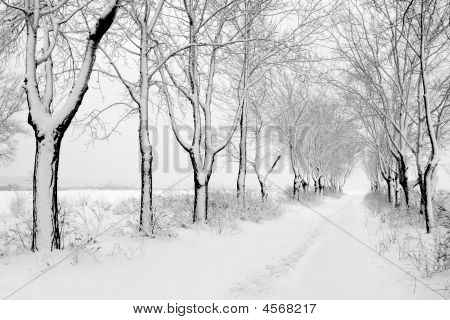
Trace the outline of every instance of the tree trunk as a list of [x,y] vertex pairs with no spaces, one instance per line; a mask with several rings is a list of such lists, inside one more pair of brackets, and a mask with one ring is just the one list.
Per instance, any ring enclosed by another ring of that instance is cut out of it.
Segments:
[[318,179],[318,187],[319,195],[323,195],[324,193],[324,180],[323,176],[320,176]]
[[[423,183],[424,187],[422,196],[424,203],[426,226],[427,233],[433,233],[436,226],[435,216],[433,210],[433,202],[435,187],[435,170],[438,164],[440,149],[438,141],[439,136],[433,123],[432,108],[429,104],[428,100],[427,61],[426,51],[427,43],[425,32],[424,9],[425,4],[422,0],[421,4],[420,23],[419,25],[420,29],[420,77],[422,88],[422,94],[425,117],[426,128],[431,146],[430,154],[428,158],[428,162],[423,177]],[[419,105],[419,114],[423,114],[420,110],[420,102]],[[418,93],[420,94],[420,89]]]
[[391,187],[389,179],[384,178],[384,179],[386,183],[387,188],[388,202],[391,203],[392,203],[391,191]]
[[395,195],[395,205],[396,207],[400,206],[399,187],[399,180],[397,175],[396,178],[392,181],[393,185],[393,187]]
[[394,180],[390,178],[389,177],[387,181],[388,191],[388,197],[389,203],[393,204],[395,201],[395,187],[393,181]]
[[39,136],[36,133],[36,145],[35,160],[33,180],[33,216],[32,239],[31,247],[33,251],[44,250],[61,249],[61,244],[58,215],[59,213],[57,195],[57,189],[58,169],[61,139],[59,134],[57,137],[51,135]]
[[384,179],[386,183],[387,189],[388,202],[392,204],[392,203],[396,203],[396,195],[394,178],[393,178],[387,174],[385,175],[383,175],[383,180]]
[[262,201],[266,201],[268,196],[266,189],[266,187],[265,180],[261,179],[257,179],[259,180],[261,196],[262,197]]
[[410,201],[410,192],[409,188],[407,172],[407,168],[404,160],[402,156],[398,162],[398,181],[401,186],[402,187],[405,199],[405,203],[407,207],[409,207]]
[[420,191],[420,207],[419,214],[424,215],[425,215],[426,209],[426,203],[425,196],[423,196],[427,193],[426,188],[424,181],[424,176],[422,171],[420,167],[418,170],[418,183]]
[[237,181],[237,196],[238,200],[242,202],[245,201],[245,186],[246,174],[247,152],[247,120],[246,103],[244,102],[242,110],[241,118],[240,123],[240,132],[239,155],[239,169]]
[[303,179],[302,178],[301,185],[303,189],[304,194],[307,190],[308,184],[308,183]]
[[141,147],[141,193],[140,216],[140,224],[139,228],[141,232],[148,236],[153,234],[153,228],[154,218],[152,208],[152,151],[151,147],[149,148],[143,148]]
[[[31,15],[25,19],[27,33],[25,60],[26,71],[25,78],[25,88],[29,110],[28,122],[33,128],[35,133],[36,145],[35,163],[33,181],[33,215],[32,250],[38,250],[57,249],[61,248],[58,214],[57,185],[59,158],[61,140],[82,102],[85,94],[88,89],[88,85],[94,64],[99,43],[112,24],[120,6],[121,0],[115,0],[109,4],[96,21],[93,28],[89,30],[88,38],[82,63],[78,69],[78,73],[71,86],[71,90],[64,102],[59,100],[62,106],[58,111],[54,113],[53,97],[55,77],[52,62],[52,53],[49,49],[48,29],[44,28],[40,30],[40,20],[45,23],[37,14],[32,20]],[[45,92],[41,95],[37,78],[37,68],[39,59],[36,57],[37,35],[41,38],[42,30],[44,47],[49,53],[45,59]],[[42,18],[42,8],[35,7],[34,14],[39,13]],[[54,10],[58,12],[60,8],[56,5]],[[53,33],[58,36],[57,30],[53,29]],[[35,1],[37,7],[41,2]]]
[[[245,181],[246,177],[247,155],[247,117],[248,101],[247,88],[249,80],[249,43],[247,40],[244,44],[243,69],[243,97],[241,115],[240,120],[240,124],[239,165],[239,170],[237,182],[237,197],[239,201],[244,202],[245,200]],[[249,40],[250,36],[250,27],[248,5],[248,1],[245,1],[245,11],[244,22],[245,26],[244,31],[244,38]]]
[[435,168],[428,165],[425,171],[423,178],[421,190],[421,198],[423,202],[423,206],[426,225],[426,233],[434,233],[436,225],[436,221],[433,208],[433,203],[435,187]]
[[141,25],[140,66],[140,87],[139,110],[139,139],[141,162],[141,193],[140,216],[140,223],[139,228],[142,233],[148,236],[153,234],[153,221],[154,219],[152,209],[152,147],[150,141],[148,120],[149,122],[149,113],[148,109],[149,101],[149,85],[148,62],[148,56],[149,52],[148,45],[148,39],[147,21],[142,21],[145,22]]
[[195,189],[194,206],[193,223],[205,222],[208,218],[208,181],[201,181],[197,178],[195,178]]
[[294,176],[293,191],[293,199],[298,201],[300,198],[300,193],[301,179],[300,175],[296,175]]

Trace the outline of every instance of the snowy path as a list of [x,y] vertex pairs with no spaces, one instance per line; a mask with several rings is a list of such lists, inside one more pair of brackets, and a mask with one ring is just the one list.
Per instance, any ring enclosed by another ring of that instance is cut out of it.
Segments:
[[[95,258],[85,255],[81,257],[80,263],[73,265],[70,258],[15,294],[12,298],[45,299],[297,299],[377,299],[410,298],[414,299],[439,298],[436,294],[396,268],[312,211],[301,206],[291,206],[283,216],[278,219],[257,224],[244,223],[241,232],[235,235],[217,235],[200,230],[184,230],[177,239],[144,241],[137,239],[108,238],[102,243],[105,253]],[[328,218],[363,241],[369,244],[368,233],[364,225],[362,196],[348,195],[341,199],[328,199],[315,209]],[[63,252],[49,257],[23,256],[0,260],[0,295],[5,296],[42,270],[48,262],[51,266],[68,252]],[[108,245],[111,249],[116,243],[116,250],[108,254]],[[118,242],[122,250],[117,250]]]
[[[257,297],[264,299],[441,299],[437,294],[395,266],[351,237],[347,232],[354,236],[366,244],[370,244],[368,232],[364,225],[364,220],[362,196],[346,196],[346,206],[329,218],[338,226],[327,223],[318,233],[318,239],[305,251],[300,245],[293,256],[298,262],[292,269],[288,262],[284,267],[287,272],[279,276],[275,273],[267,272],[263,277],[252,279],[254,283],[263,282],[267,290]],[[255,295],[253,286],[243,289],[240,298],[249,298]],[[399,261],[392,261],[404,268],[408,268]]]

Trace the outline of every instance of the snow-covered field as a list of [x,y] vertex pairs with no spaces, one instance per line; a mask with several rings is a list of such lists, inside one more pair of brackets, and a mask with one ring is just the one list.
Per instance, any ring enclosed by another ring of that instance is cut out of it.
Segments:
[[[202,226],[177,230],[177,238],[151,239],[106,233],[97,238],[96,248],[80,250],[67,249],[59,252],[0,256],[0,296],[4,297],[14,292],[11,299],[440,299],[439,295],[428,287],[439,290],[450,280],[449,273],[438,275],[430,279],[413,278],[400,268],[416,275],[412,267],[389,256],[390,262],[365,246],[375,247],[365,224],[365,209],[362,195],[352,194],[339,199],[327,198],[312,210],[297,204],[287,204],[284,208],[284,214],[276,218],[258,223],[240,222],[239,232],[217,234]],[[137,195],[137,191],[88,191],[90,197],[101,197],[113,203]],[[12,194],[0,192],[0,202],[4,215]],[[78,196],[77,191],[63,191],[63,196]]]

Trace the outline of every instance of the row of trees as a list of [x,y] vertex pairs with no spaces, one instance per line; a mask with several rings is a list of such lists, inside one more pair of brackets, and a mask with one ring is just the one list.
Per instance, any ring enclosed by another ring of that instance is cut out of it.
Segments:
[[[282,68],[272,68],[269,73],[250,90],[249,101],[248,128],[248,150],[247,165],[253,169],[257,177],[263,199],[267,197],[267,178],[273,171],[283,156],[287,156],[293,176],[292,198],[299,200],[302,192],[312,191],[322,194],[326,187],[335,192],[342,192],[345,183],[356,163],[361,147],[358,129],[355,125],[340,98],[332,95],[333,88],[328,86],[324,82],[318,85],[311,81],[310,74],[314,69],[304,69],[300,73],[284,67]],[[239,160],[239,138],[231,141],[231,154]]]
[[304,70],[301,74],[297,73],[293,74],[283,72],[277,75],[272,75],[272,117],[276,122],[282,134],[282,139],[288,153],[294,178],[293,187],[293,197],[299,199],[301,190],[307,191],[309,186],[313,187],[315,192],[323,194],[325,187],[341,192],[344,185],[355,164],[357,155],[360,149],[357,129],[353,124],[340,99],[332,94],[333,90],[322,83],[311,82],[311,73]]
[[[124,99],[89,113],[84,124],[98,138],[107,138],[111,132],[99,137],[98,126],[102,127],[102,113],[119,107],[126,115],[138,112],[141,178],[140,230],[145,234],[150,234],[153,221],[152,198],[152,148],[149,127],[151,105],[160,104],[166,107],[176,139],[189,156],[193,169],[195,190],[193,222],[208,220],[208,187],[218,153],[234,142],[239,162],[237,185],[237,201],[245,201],[245,180],[248,166],[254,166],[260,183],[262,199],[267,197],[266,181],[284,153],[288,154],[295,177],[293,196],[298,197],[301,184],[305,190],[312,182],[319,193],[326,185],[340,191],[353,166],[358,148],[354,142],[355,128],[348,125],[349,117],[344,115],[340,99],[326,92],[309,78],[315,47],[320,40],[334,3],[320,0],[310,1],[238,0],[192,0],[164,1],[141,0],[77,1],[2,0],[2,54],[6,60],[20,56],[25,66],[24,86],[29,112],[28,121],[35,133],[36,151],[33,184],[33,250],[60,249],[60,238],[57,182],[60,150],[64,135],[83,102],[92,72],[98,72],[101,79],[108,78],[124,87]],[[278,128],[278,140],[265,139],[263,134],[268,126]],[[264,155],[263,143],[274,143],[281,146]],[[192,127],[192,136],[186,136],[180,131],[181,122]],[[212,128],[225,122],[227,130],[218,134]],[[270,157],[269,166],[261,160]],[[250,147],[254,152],[254,157],[249,155]]]
[[359,122],[363,140],[369,148],[365,153],[365,165],[374,190],[380,188],[380,180],[385,181],[388,191],[389,201],[399,204],[401,191],[404,204],[409,208],[411,200],[411,190],[416,187],[420,195],[420,212],[424,215],[427,232],[432,233],[436,225],[433,209],[433,201],[437,177],[436,170],[448,138],[450,79],[449,2],[444,0],[415,0],[405,1],[383,0],[370,1],[352,0],[341,10],[335,34],[336,52],[342,67],[338,72],[342,75],[341,80],[334,78],[333,83],[344,92],[347,104]]
[[4,70],[0,70],[0,165],[4,165],[10,163],[12,160],[14,155],[16,139],[15,138],[18,133],[23,131],[22,127],[15,117],[23,108],[24,98],[20,90],[20,79],[16,76],[7,75]]

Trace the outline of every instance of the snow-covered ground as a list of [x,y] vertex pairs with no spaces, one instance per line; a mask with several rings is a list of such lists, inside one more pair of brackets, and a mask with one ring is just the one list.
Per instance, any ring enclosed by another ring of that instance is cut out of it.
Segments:
[[[339,199],[327,198],[312,210],[299,205],[287,205],[283,215],[275,219],[257,223],[242,222],[239,233],[218,235],[201,228],[179,230],[178,237],[170,239],[144,239],[107,234],[99,238],[100,251],[83,250],[72,256],[69,249],[61,252],[30,254],[0,258],[0,296],[6,296],[44,271],[49,271],[27,284],[10,298],[14,299],[307,299],[440,299],[439,295],[422,284],[423,281],[437,289],[442,287],[448,274],[439,276],[435,279],[416,280],[361,243],[372,245],[368,231],[365,225],[365,208],[362,201],[364,195],[352,194]],[[392,261],[404,269],[406,261]]]

